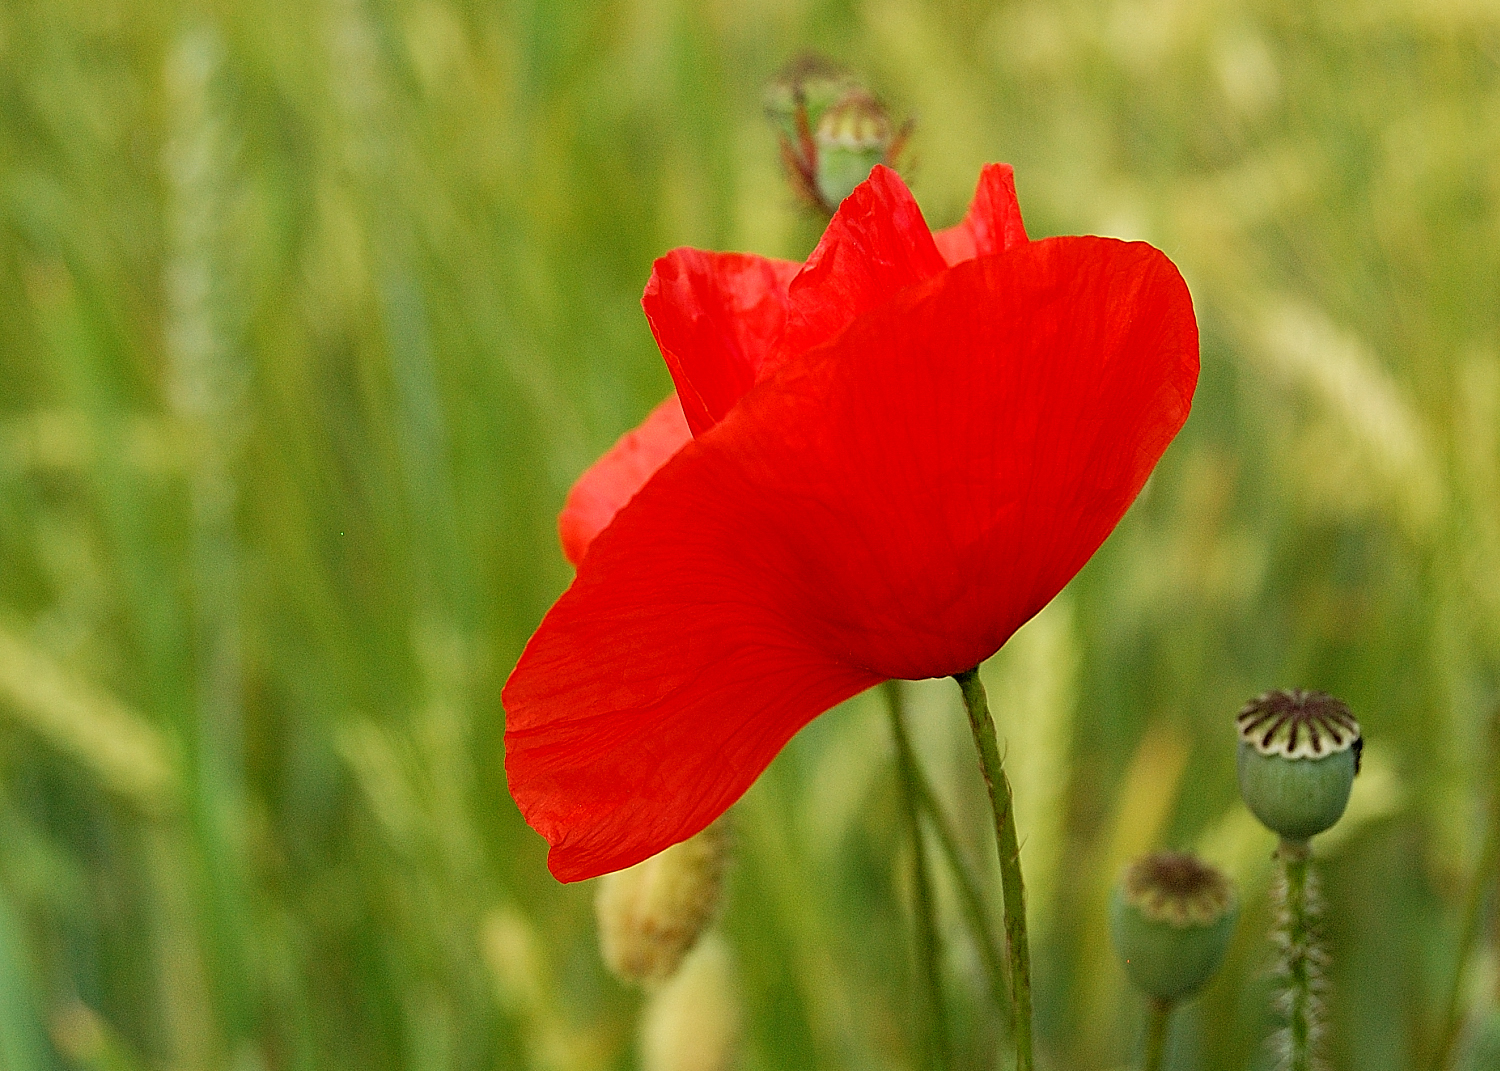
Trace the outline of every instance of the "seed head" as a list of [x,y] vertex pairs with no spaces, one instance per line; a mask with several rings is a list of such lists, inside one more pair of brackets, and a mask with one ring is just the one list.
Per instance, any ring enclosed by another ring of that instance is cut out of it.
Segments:
[[1363,742],[1359,724],[1344,703],[1324,693],[1292,690],[1267,692],[1248,703],[1237,716],[1239,742],[1237,764],[1241,794],[1250,810],[1269,828],[1289,841],[1302,841],[1331,827],[1344,813],[1359,763]]
[[1217,968],[1227,946],[1238,910],[1232,885],[1222,872],[1187,853],[1158,852],[1135,861],[1125,872],[1111,899],[1111,932],[1118,953],[1132,982],[1146,995],[1156,1000],[1174,1001],[1199,989]]
[[1277,755],[1289,759],[1315,759],[1352,749],[1357,761],[1362,739],[1359,723],[1345,703],[1325,693],[1292,689],[1266,692],[1247,703],[1237,717],[1239,738],[1263,755]]

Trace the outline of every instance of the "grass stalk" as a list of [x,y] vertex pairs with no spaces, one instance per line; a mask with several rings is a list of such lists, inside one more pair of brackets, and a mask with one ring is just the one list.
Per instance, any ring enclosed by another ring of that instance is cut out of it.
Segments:
[[914,787],[918,795],[918,802],[927,819],[954,880],[960,906],[977,947],[991,990],[992,998],[999,1007],[1008,1003],[1008,987],[1004,958],[979,881],[959,842],[950,819],[921,767],[915,764],[912,770]]
[[928,1066],[941,1069],[951,1066],[935,901],[928,865],[921,815],[922,790],[918,785],[919,777],[917,760],[904,724],[904,705],[898,680],[887,681],[884,687],[895,745],[898,777],[913,855],[913,905],[917,956],[927,995],[928,1013],[924,1018],[922,1032],[925,1036]]
[[1500,770],[1500,707],[1496,708],[1491,721],[1487,768],[1491,771],[1489,799],[1485,801],[1487,824],[1479,856],[1466,895],[1462,925],[1452,975],[1446,996],[1437,1045],[1431,1065],[1432,1071],[1444,1071],[1451,1061],[1463,1024],[1462,993],[1473,950],[1482,931],[1486,901],[1500,871],[1500,785],[1494,780],[1494,773]]

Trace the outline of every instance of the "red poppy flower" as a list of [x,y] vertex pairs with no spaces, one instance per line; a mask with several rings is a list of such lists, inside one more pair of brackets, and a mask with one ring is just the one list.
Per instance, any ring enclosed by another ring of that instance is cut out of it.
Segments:
[[979,665],[1062,588],[1114,528],[1187,416],[1198,372],[1197,332],[1188,290],[1171,262],[1151,246],[1086,236],[1027,241],[1009,167],[986,167],[965,222],[934,236],[900,178],[881,166],[843,202],[807,265],[680,248],[657,261],[642,303],[678,391],[579,480],[559,521],[564,546],[579,573],[532,638],[504,690],[508,782],[525,818],[552,843],[549,864],[557,878],[572,881],[627,866],[699,831],[740,796],[793,734],[819,713],[884,679],[947,676]]

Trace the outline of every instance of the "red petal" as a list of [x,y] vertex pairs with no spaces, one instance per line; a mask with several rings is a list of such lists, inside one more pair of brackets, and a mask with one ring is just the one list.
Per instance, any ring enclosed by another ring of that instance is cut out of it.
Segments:
[[558,519],[559,535],[565,556],[575,567],[580,563],[596,535],[609,525],[616,513],[632,498],[654,473],[692,437],[675,393],[658,405],[640,426],[624,434],[614,446],[581,475],[570,491]]
[[916,203],[897,173],[880,164],[840,205],[813,254],[790,286],[786,328],[766,366],[771,373],[786,361],[835,336],[861,314],[875,308],[899,292],[936,275],[947,266]]
[[674,380],[688,423],[697,435],[716,424],[759,377],[766,354],[783,329],[789,283],[802,267],[794,262],[764,258],[749,254],[709,252],[682,247],[657,260],[641,301],[652,330]]
[[[815,715],[878,682],[878,678],[793,644],[774,619],[688,591],[697,576],[687,571],[675,579],[644,573],[579,581],[548,614],[548,636],[529,645],[523,662],[506,686],[506,767],[513,793],[528,822],[550,842],[549,868],[560,881],[578,880],[630,866],[701,830],[736,801],[797,730]],[[666,657],[661,642],[675,644],[676,657]]]
[[1197,374],[1197,334],[1187,290],[1170,262],[1148,246],[1091,238],[1053,239],[961,264],[856,321],[832,343],[804,356],[749,393],[722,422],[667,463],[597,539],[574,584],[543,621],[505,688],[507,767],[512,792],[528,820],[552,842],[552,871],[567,881],[636,862],[699,830],[743,792],[792,733],[828,706],[882,678],[946,675],[968,669],[990,655],[1072,577],[1112,529],[1187,416]]
[[983,168],[969,209],[963,223],[934,233],[936,245],[949,265],[1010,249],[1028,240],[1024,227],[1017,198],[1012,167],[1007,164],[990,164]]

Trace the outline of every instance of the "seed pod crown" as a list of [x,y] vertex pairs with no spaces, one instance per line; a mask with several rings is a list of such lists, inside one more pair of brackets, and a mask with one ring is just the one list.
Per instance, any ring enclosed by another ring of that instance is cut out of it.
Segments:
[[1148,919],[1181,927],[1212,925],[1234,907],[1233,888],[1224,874],[1191,854],[1162,851],[1140,858],[1126,870],[1122,882],[1122,894],[1125,901]]
[[1293,689],[1266,692],[1248,702],[1237,716],[1238,738],[1263,755],[1274,755],[1289,759],[1318,759],[1350,749],[1354,749],[1357,766],[1362,739],[1359,723],[1345,703],[1323,692]]
[[1133,862],[1110,895],[1110,927],[1112,939],[1126,973],[1141,992],[1156,1001],[1173,1002],[1195,992],[1209,979],[1222,959],[1234,925],[1238,907],[1232,885],[1224,874],[1191,854],[1159,851]]

